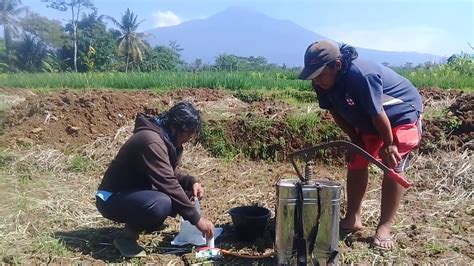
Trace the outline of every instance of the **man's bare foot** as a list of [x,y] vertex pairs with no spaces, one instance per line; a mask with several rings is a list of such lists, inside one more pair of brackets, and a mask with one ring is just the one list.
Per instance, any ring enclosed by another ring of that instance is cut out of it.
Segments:
[[346,214],[346,217],[340,221],[339,228],[340,228],[340,232],[347,234],[355,232],[360,230],[364,228],[363,227],[360,217],[352,216],[347,216]]
[[377,229],[376,233],[374,237],[374,241],[373,243],[374,247],[386,250],[392,250],[395,246],[395,242],[392,237],[390,233],[391,233],[390,226],[382,225],[380,225]]

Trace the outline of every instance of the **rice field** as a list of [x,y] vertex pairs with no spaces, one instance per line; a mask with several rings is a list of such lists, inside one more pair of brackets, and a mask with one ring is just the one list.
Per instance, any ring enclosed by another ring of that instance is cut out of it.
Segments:
[[[271,71],[259,72],[255,71],[225,72],[205,71],[196,73],[180,71],[166,71],[147,73],[140,72],[128,73],[109,72],[93,73],[8,73],[0,74],[0,86],[12,88],[47,89],[63,89],[67,88],[74,89],[90,88],[95,89],[103,88],[126,89],[146,89],[169,90],[180,88],[213,88],[233,90],[281,90],[292,89],[302,91],[310,91],[311,87],[309,82],[297,79],[298,71]],[[474,76],[456,71],[449,68],[438,67],[434,69],[402,70],[396,70],[410,80],[416,87],[435,87],[445,89],[455,88],[470,91],[474,90]]]
[[234,90],[249,89],[287,89],[308,90],[312,89],[308,83],[297,79],[298,72],[200,72],[196,73],[186,72],[164,72],[145,73],[141,72],[129,73],[42,73],[0,74],[0,86],[15,88],[36,88],[54,89],[71,88],[75,89],[84,88],[104,88],[127,89],[158,89],[169,90],[180,88],[214,88]]

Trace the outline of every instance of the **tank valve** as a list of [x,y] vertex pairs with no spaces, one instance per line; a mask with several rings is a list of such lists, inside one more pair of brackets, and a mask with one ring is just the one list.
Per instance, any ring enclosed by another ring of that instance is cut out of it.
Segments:
[[311,159],[310,161],[306,162],[305,171],[305,181],[308,181],[312,179],[313,173],[313,167],[314,163]]

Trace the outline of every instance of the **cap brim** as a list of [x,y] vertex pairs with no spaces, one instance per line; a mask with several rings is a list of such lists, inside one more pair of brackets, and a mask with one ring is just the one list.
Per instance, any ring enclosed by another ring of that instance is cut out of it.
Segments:
[[324,65],[320,67],[315,69],[313,68],[304,67],[298,78],[304,80],[311,80],[317,77],[323,70],[325,66],[326,65]]

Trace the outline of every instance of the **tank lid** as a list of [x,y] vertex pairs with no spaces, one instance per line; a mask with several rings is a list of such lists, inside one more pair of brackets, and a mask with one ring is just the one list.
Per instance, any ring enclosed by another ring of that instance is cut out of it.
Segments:
[[277,186],[284,187],[294,187],[296,183],[300,181],[299,179],[284,179],[280,180],[277,184]]
[[[341,187],[341,184],[337,182],[329,180],[309,180],[303,187],[307,186],[311,186],[311,187],[315,186],[330,187]],[[295,184],[301,180],[297,179],[281,179],[277,184],[277,186],[284,187],[295,187]]]
[[315,183],[319,185],[319,186],[330,187],[341,187],[341,184],[338,182],[330,180],[315,180]]

